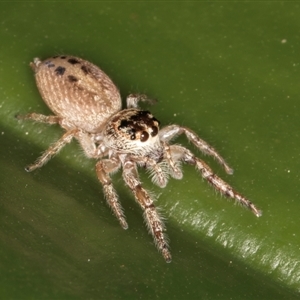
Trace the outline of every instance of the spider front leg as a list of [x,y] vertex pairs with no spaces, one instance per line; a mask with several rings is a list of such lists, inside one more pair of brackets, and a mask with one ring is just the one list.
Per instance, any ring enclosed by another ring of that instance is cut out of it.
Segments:
[[188,128],[179,126],[180,125],[171,125],[165,127],[160,130],[159,135],[161,141],[168,142],[175,137],[179,135],[184,133],[188,139],[190,141],[200,150],[204,153],[209,155],[215,158],[218,162],[220,164],[224,167],[225,171],[229,174],[233,174],[233,169],[229,167],[229,166],[226,162],[216,150],[206,142],[200,138],[197,134]]
[[124,213],[118,198],[118,196],[112,184],[111,178],[110,178],[109,174],[117,171],[120,167],[120,162],[116,160],[110,159],[104,159],[97,162],[96,167],[96,171],[99,181],[102,183],[104,194],[108,204],[119,221],[119,222],[123,229],[127,229],[128,225],[125,219]]
[[189,164],[194,165],[201,173],[202,177],[208,181],[211,185],[223,195],[232,199],[236,200],[237,202],[251,210],[257,217],[261,217],[262,213],[252,202],[233,189],[229,184],[224,181],[214,173],[208,165],[200,159],[196,157],[187,149],[181,146],[175,145],[170,146],[173,159],[176,160],[180,159],[185,162]]
[[158,249],[162,254],[166,262],[171,262],[171,255],[168,248],[167,238],[164,232],[165,228],[161,218],[158,213],[157,209],[154,205],[153,200],[149,194],[141,185],[137,172],[135,163],[129,160],[126,160],[123,165],[123,176],[124,180],[134,194],[136,200],[143,210],[144,212],[144,217],[148,226],[149,230],[153,237],[156,245]]

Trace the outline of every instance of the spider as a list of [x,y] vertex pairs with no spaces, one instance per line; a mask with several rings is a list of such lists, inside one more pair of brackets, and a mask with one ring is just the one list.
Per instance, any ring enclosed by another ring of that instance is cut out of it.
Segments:
[[101,69],[89,62],[74,56],[61,55],[48,58],[42,61],[36,57],[30,65],[35,73],[36,82],[42,98],[55,115],[48,116],[32,113],[17,116],[18,119],[29,120],[51,124],[58,124],[66,131],[61,138],[52,145],[32,164],[24,168],[29,172],[41,167],[46,163],[68,143],[74,138],[78,140],[87,157],[96,159],[96,174],[103,187],[103,191],[108,204],[117,218],[122,228],[127,229],[128,225],[118,196],[113,186],[110,175],[122,168],[122,175],[126,184],[132,192],[137,202],[143,210],[145,221],[158,249],[162,254],[166,262],[171,262],[171,255],[163,221],[154,204],[154,197],[142,186],[137,170],[138,166],[150,171],[153,183],[162,188],[166,187],[169,177],[180,179],[184,176],[181,169],[181,162],[194,166],[200,173],[204,179],[223,195],[235,200],[249,209],[258,217],[262,214],[252,202],[237,192],[228,184],[216,175],[204,161],[197,157],[188,149],[180,145],[170,143],[174,138],[182,134],[198,149],[204,153],[213,157],[225,170],[229,175],[234,172],[216,150],[190,129],[180,125],[170,125],[159,129],[160,122],[148,111],[139,109],[137,104],[141,101],[150,101],[145,95],[131,94],[126,99],[127,107],[122,110],[119,91],[111,80]]

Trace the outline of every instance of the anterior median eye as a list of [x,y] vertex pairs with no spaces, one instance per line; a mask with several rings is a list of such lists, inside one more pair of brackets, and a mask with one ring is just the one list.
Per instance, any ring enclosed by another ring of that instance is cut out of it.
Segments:
[[141,133],[141,137],[140,138],[141,142],[144,142],[148,140],[149,136],[148,132],[144,131]]

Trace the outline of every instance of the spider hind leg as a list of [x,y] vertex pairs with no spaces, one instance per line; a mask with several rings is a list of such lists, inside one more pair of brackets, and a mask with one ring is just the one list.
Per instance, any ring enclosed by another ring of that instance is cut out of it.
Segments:
[[173,160],[177,160],[181,159],[183,161],[187,163],[195,166],[197,170],[199,170],[202,176],[206,181],[212,185],[214,189],[218,191],[223,195],[234,200],[238,203],[244,206],[250,210],[258,217],[262,216],[262,212],[248,199],[236,191],[227,183],[215,174],[213,172],[209,166],[203,161],[192,154],[189,150],[184,147],[177,145],[172,145],[171,149]]

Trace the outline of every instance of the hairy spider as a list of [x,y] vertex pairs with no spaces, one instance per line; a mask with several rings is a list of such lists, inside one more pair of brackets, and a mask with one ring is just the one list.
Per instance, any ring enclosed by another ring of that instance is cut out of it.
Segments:
[[204,153],[214,157],[224,168],[228,174],[233,174],[232,170],[218,152],[190,129],[179,125],[169,125],[159,130],[159,122],[149,111],[145,111],[138,108],[138,101],[149,101],[145,95],[130,94],[127,98],[127,108],[121,111],[121,98],[118,90],[111,80],[101,69],[87,61],[74,56],[55,56],[42,61],[37,58],[30,64],[35,72],[36,83],[44,101],[55,115],[49,116],[33,113],[25,115],[17,115],[18,119],[29,120],[51,124],[58,124],[66,130],[63,136],[46,150],[34,163],[25,168],[29,172],[41,167],[64,146],[74,138],[78,140],[87,157],[96,159],[96,172],[99,180],[102,184],[104,193],[108,204],[124,229],[128,227],[119,199],[111,181],[110,174],[122,168],[123,179],[132,192],[137,202],[142,208],[147,225],[157,247],[167,262],[171,262],[171,256],[168,245],[164,224],[154,204],[154,200],[151,194],[143,188],[137,172],[137,166],[141,166],[150,171],[153,182],[161,188],[165,187],[170,176],[176,179],[182,179],[181,162],[193,165],[210,184],[223,195],[231,198],[248,208],[258,217],[262,214],[252,202],[234,190],[231,186],[215,175],[208,165],[183,146],[170,144],[171,140],[181,134],[185,135],[189,141]]

